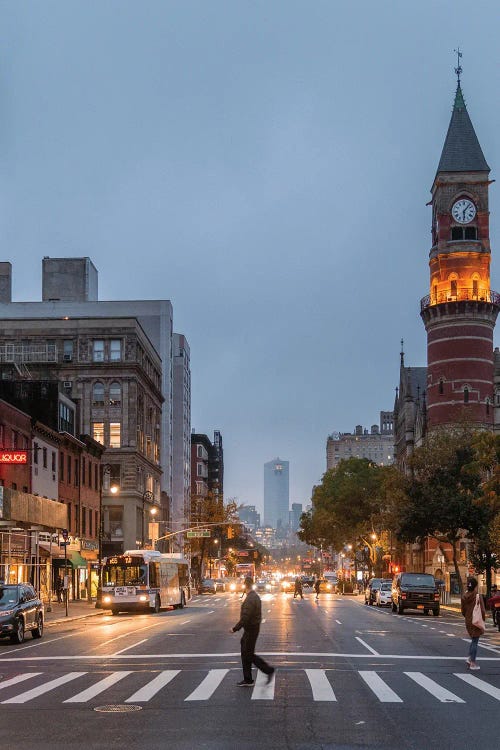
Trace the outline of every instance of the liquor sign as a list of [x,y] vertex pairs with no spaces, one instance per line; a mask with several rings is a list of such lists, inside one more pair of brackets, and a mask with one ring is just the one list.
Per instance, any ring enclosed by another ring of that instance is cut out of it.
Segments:
[[0,464],[27,464],[27,451],[0,451]]

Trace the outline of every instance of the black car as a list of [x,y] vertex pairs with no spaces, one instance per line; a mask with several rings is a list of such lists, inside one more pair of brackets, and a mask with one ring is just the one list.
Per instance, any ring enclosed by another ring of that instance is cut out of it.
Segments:
[[365,605],[373,605],[376,601],[376,595],[377,591],[380,587],[381,583],[383,579],[379,578],[373,578],[369,580],[369,581],[365,590]]
[[392,605],[392,611],[402,615],[405,609],[414,609],[421,610],[425,616],[432,610],[434,616],[439,616],[440,612],[440,598],[439,591],[434,576],[430,574],[422,573],[410,573],[404,572],[398,574],[393,580],[391,593]]
[[26,631],[30,630],[33,638],[41,638],[43,634],[44,620],[44,609],[43,604],[30,583],[10,584],[1,583],[0,588],[0,637],[9,637],[13,643],[20,643],[24,641]]
[[215,580],[211,579],[202,579],[199,590],[199,593],[203,594],[204,593],[215,594],[217,591],[217,586]]

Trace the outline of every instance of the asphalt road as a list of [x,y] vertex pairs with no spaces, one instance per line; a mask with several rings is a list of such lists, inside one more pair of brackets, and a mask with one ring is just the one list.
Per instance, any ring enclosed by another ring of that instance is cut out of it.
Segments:
[[438,618],[415,612],[399,616],[386,609],[364,606],[361,598],[321,594],[319,604],[307,593],[303,601],[284,594],[262,594],[263,620],[257,651],[278,669],[269,686],[259,674],[254,688],[240,688],[239,635],[228,631],[237,620],[241,603],[237,594],[195,596],[186,609],[145,615],[102,616],[47,626],[42,641],[28,639],[19,646],[0,640],[0,747],[27,750],[98,748],[201,750],[318,750],[380,748],[494,749],[500,746],[498,727],[500,692],[500,634],[490,626],[480,643],[478,672],[468,673],[465,666],[468,645],[462,617],[446,611]]

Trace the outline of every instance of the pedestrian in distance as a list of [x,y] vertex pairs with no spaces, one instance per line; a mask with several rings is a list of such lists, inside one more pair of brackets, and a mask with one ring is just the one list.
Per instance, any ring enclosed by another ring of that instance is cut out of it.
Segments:
[[62,604],[63,598],[63,582],[59,575],[56,579],[56,591],[57,601]]
[[483,598],[479,593],[477,579],[473,577],[468,577],[466,587],[467,589],[461,600],[461,612],[465,619],[465,623],[467,631],[471,639],[469,655],[466,661],[467,667],[471,670],[479,670],[480,668],[476,661],[479,638],[485,631],[484,621],[485,613]]
[[488,600],[487,604],[491,611],[493,625],[497,625],[500,632],[500,593],[496,584],[491,585],[491,594]]
[[300,595],[300,598],[303,599],[303,594],[302,583],[299,577],[295,577],[294,589],[294,593],[293,597],[294,599],[298,596]]
[[314,585],[315,595],[316,593],[315,599],[317,600],[319,599],[320,587],[320,579],[318,578],[316,578]]
[[243,672],[243,680],[237,683],[238,686],[254,686],[254,681],[252,674],[252,663],[267,676],[267,683],[269,684],[275,671],[265,660],[255,654],[255,647],[261,624],[261,599],[253,588],[253,581],[252,577],[246,577],[244,582],[246,596],[241,606],[240,619],[230,631],[234,633],[243,628],[243,634],[241,640],[241,657]]

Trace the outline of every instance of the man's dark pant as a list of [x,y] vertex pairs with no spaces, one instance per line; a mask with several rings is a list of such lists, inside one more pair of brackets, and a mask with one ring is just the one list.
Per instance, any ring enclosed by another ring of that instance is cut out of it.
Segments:
[[245,630],[241,639],[241,656],[243,671],[243,676],[245,681],[249,682],[253,680],[251,668],[253,664],[260,670],[266,674],[272,674],[273,668],[267,662],[254,653],[256,642],[259,632],[259,627]]

